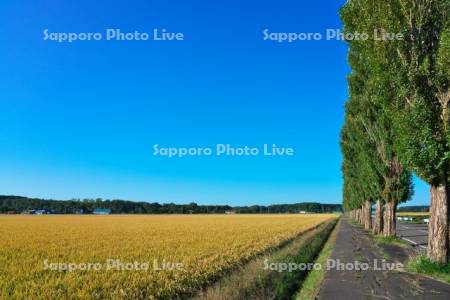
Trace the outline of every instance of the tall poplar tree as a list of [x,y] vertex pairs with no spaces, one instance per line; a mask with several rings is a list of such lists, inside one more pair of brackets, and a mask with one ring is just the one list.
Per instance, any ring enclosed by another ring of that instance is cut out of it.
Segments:
[[409,1],[401,0],[396,8],[405,34],[405,41],[398,46],[398,58],[399,64],[404,71],[397,74],[395,82],[399,92],[396,103],[398,112],[397,127],[400,134],[399,147],[403,155],[404,160],[417,175],[430,184],[430,213],[429,234],[427,254],[433,261],[447,262],[450,254],[449,247],[449,197],[448,193],[449,183],[450,134],[449,130],[450,76],[449,65],[450,53],[449,49],[450,37],[449,16],[450,4],[448,0]]
[[395,145],[402,163],[430,185],[430,215],[428,249],[427,253],[429,258],[435,261],[446,262],[450,254],[449,247],[449,181],[450,135],[449,131],[450,75],[450,0],[393,0],[386,3],[373,2],[376,10],[372,11],[372,19],[379,23],[378,28],[390,32],[403,33],[404,39],[380,43],[372,57],[378,74],[377,78],[389,83],[390,101],[381,103],[386,111],[390,111],[395,131]]
[[[370,154],[368,159],[375,175],[369,180],[381,187],[381,194],[371,194],[376,196],[377,208],[374,229],[376,233],[381,232],[381,226],[385,235],[395,235],[396,208],[398,204],[409,199],[412,193],[411,175],[409,171],[405,169],[401,163],[395,147],[396,134],[393,127],[393,115],[389,108],[392,103],[393,91],[388,77],[383,72],[380,62],[380,48],[384,47],[384,42],[375,40],[374,31],[380,28],[380,20],[384,20],[386,11],[381,7],[384,3],[366,0],[355,0],[347,2],[341,11],[341,17],[344,23],[344,30],[349,33],[364,33],[371,38],[367,40],[349,40],[349,63],[352,69],[349,79],[350,101],[358,101],[360,107],[358,115],[362,129],[362,144],[371,145],[363,150]],[[384,202],[384,218],[382,218],[381,206]],[[382,226],[381,219],[385,220]]]

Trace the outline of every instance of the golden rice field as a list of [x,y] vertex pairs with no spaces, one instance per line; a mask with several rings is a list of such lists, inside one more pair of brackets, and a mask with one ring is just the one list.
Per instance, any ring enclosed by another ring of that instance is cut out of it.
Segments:
[[[154,216],[133,215],[99,216],[0,216],[0,299],[140,299],[169,298],[177,294],[193,291],[221,274],[221,272],[250,258],[325,221],[337,217],[334,215],[219,215],[197,216],[168,215]],[[78,269],[70,271],[59,271],[56,267],[58,262],[67,267],[70,262]],[[119,260],[121,264],[110,267],[106,259]],[[124,264],[138,262],[138,268],[126,269]],[[89,264],[99,267],[99,269],[81,270]]]
[[422,217],[427,217],[429,216],[429,212],[399,212],[398,211],[397,216],[406,216],[415,217],[413,216]]

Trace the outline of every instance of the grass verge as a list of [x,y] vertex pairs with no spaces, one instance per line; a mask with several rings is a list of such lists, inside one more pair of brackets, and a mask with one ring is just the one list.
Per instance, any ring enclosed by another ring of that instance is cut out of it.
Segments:
[[256,299],[260,300],[269,299],[290,299],[298,289],[307,273],[307,270],[295,270],[292,272],[276,270],[272,270],[266,266],[279,263],[284,264],[304,264],[313,262],[327,240],[337,221],[333,220],[324,223],[313,230],[307,232],[291,242],[282,248],[273,251],[253,260],[236,270],[231,274],[222,278],[217,282],[194,296],[194,299],[211,299],[218,300],[225,299],[229,300],[234,299]]
[[300,290],[295,297],[296,300],[308,300],[315,299],[319,292],[326,273],[326,262],[330,257],[333,251],[335,245],[339,224],[337,224],[324,246],[315,262],[322,265],[322,269],[313,270],[309,272],[302,285]]
[[450,264],[444,264],[433,262],[428,259],[425,254],[421,253],[414,257],[407,263],[407,270],[411,272],[422,274],[426,275],[435,279],[443,281],[450,284]]
[[349,220],[348,218],[348,222],[355,227],[361,229],[365,230],[363,225],[358,222],[357,221],[350,218]]
[[385,244],[398,246],[404,248],[408,248],[412,246],[407,242],[395,236],[391,236],[385,237],[386,236],[373,235],[373,238],[376,244]]

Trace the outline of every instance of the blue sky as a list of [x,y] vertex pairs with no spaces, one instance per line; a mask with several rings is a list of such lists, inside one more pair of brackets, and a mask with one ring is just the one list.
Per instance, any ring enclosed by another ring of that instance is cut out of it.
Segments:
[[[346,45],[338,41],[307,41],[292,43],[264,42],[262,31],[267,28],[272,32],[323,32],[328,28],[341,28],[337,11],[344,1],[261,1],[257,4],[235,0],[218,3],[203,1],[46,1],[5,1],[0,4],[0,63],[2,67],[0,80],[0,193],[60,199],[95,197],[165,202],[240,205],[286,203],[309,201],[339,203],[341,199],[339,132],[343,119],[343,106],[347,96],[346,75],[349,71],[346,61]],[[295,148],[295,157],[198,157],[172,158],[152,156],[153,144],[175,147],[211,147],[218,143],[256,147],[266,143]],[[103,32],[108,28],[118,28],[124,32],[134,31],[149,32],[156,28],[185,34],[184,41],[96,41],[65,43],[43,40],[43,29],[53,32]],[[413,204],[428,203],[427,187],[419,182]]]

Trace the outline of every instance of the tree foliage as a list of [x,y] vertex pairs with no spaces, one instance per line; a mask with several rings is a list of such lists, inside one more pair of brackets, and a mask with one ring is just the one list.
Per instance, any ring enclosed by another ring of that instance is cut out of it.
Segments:
[[350,98],[346,105],[346,116],[341,138],[341,146],[344,158],[343,166],[344,182],[344,201],[351,202],[350,208],[359,208],[367,199],[398,203],[408,200],[412,194],[411,175],[400,162],[399,156],[396,150],[396,133],[393,126],[392,99],[394,91],[391,87],[389,77],[384,75],[384,55],[380,52],[384,48],[377,44],[385,42],[375,40],[375,32],[380,29],[387,13],[385,4],[380,2],[364,0],[349,1],[342,9],[341,14],[345,31],[351,33],[364,33],[371,38],[364,40],[354,40],[348,41],[349,47],[348,61],[352,71],[348,78]]

